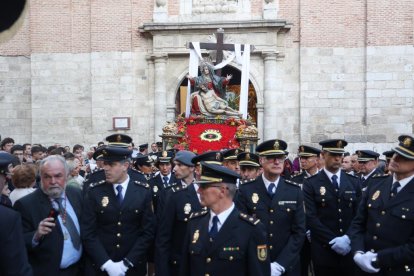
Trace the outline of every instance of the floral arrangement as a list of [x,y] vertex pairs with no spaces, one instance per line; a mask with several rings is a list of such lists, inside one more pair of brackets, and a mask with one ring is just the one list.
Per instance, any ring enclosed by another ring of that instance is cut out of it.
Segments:
[[226,116],[206,117],[201,115],[193,115],[187,118],[180,116],[176,119],[176,131],[175,135],[177,139],[174,148],[180,150],[189,150],[199,154],[209,150],[220,150],[226,148],[238,148],[240,145],[237,139],[240,133],[250,125],[250,122],[245,120]]

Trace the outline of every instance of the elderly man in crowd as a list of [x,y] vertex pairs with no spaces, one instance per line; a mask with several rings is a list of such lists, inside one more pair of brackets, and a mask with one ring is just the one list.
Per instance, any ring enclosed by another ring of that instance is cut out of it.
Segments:
[[28,251],[29,261],[31,264],[35,275],[76,275],[79,271],[80,267],[79,263],[82,255],[82,247],[80,237],[80,229],[79,220],[81,212],[82,199],[80,189],[76,189],[72,187],[66,187],[66,183],[69,172],[65,160],[60,156],[52,155],[40,161],[39,168],[41,180],[40,189],[22,198],[15,203],[14,208],[21,213],[26,247]]

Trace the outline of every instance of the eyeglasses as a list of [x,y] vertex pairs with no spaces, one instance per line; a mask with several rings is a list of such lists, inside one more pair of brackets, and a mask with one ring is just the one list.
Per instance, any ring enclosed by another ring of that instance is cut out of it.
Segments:
[[204,189],[211,188],[209,187],[220,188],[218,189],[223,188],[227,189],[229,188],[225,186],[215,185],[203,184],[205,185],[200,185],[199,188]]

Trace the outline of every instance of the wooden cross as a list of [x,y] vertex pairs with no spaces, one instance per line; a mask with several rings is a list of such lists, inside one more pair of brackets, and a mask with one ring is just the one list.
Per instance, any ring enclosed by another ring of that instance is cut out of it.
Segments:
[[[200,45],[200,49],[211,50],[215,50],[217,51],[216,56],[216,60],[215,65],[221,63],[223,60],[223,52],[224,50],[231,51],[235,51],[235,47],[234,44],[225,44],[224,41],[224,31],[221,27],[219,30],[218,28],[215,34],[217,41],[217,43],[209,43],[201,42]],[[193,43],[189,42],[191,43],[187,43],[187,48],[195,49],[194,48]],[[216,75],[221,76],[221,69],[218,69],[215,71]],[[244,51],[244,45],[241,45],[241,51]],[[251,46],[251,51],[253,51],[255,46]]]

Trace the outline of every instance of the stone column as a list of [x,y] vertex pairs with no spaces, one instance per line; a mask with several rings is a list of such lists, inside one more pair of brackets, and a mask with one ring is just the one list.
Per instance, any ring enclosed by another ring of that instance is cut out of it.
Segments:
[[275,79],[276,75],[277,63],[276,64],[277,53],[274,51],[267,52],[263,52],[264,64],[264,101],[263,124],[263,140],[272,139],[277,137],[275,121],[276,123],[276,112],[277,108],[274,103],[273,99],[276,95],[277,83]]
[[156,137],[154,129],[155,112],[154,108],[154,104],[156,99],[155,94],[155,89],[154,85],[155,81],[154,64],[153,56],[147,54],[146,58],[148,65],[148,90],[147,97],[148,95],[149,113],[151,115],[148,119],[149,133],[145,137],[145,139],[149,139],[151,141],[159,141],[157,140],[152,140],[154,136],[155,137]]
[[166,98],[167,93],[166,88],[166,63],[168,58],[167,54],[160,53],[154,55],[155,70],[154,74],[155,78],[155,86],[154,84],[155,89],[154,112],[155,112],[154,127],[154,136],[156,142],[162,133],[162,128],[166,122],[167,118],[166,113],[167,113]]
[[258,138],[261,139],[257,142],[260,143],[264,141],[263,133],[264,131],[264,110],[264,104],[256,104],[257,112],[257,120]]

